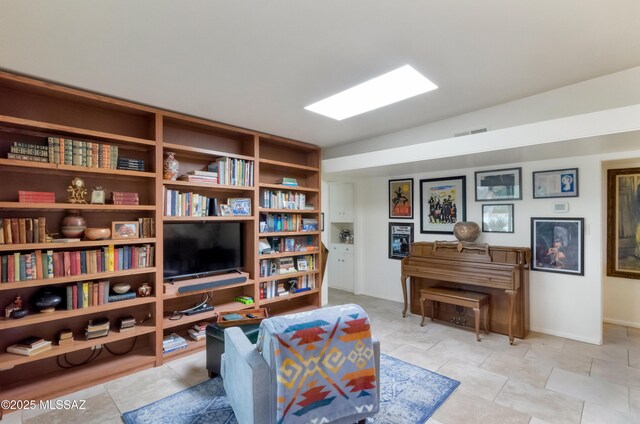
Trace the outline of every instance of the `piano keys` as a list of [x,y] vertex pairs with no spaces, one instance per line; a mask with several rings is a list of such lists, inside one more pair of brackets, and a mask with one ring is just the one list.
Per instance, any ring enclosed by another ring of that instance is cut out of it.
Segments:
[[[447,287],[490,294],[490,326],[492,331],[507,335],[512,345],[515,337],[525,338],[529,330],[529,266],[531,258],[530,249],[521,247],[491,246],[486,244],[444,241],[435,242],[417,242],[410,245],[410,255],[402,259],[401,272],[401,283],[404,301],[403,318],[409,305],[408,296],[407,279],[410,279],[410,312],[416,314],[420,314],[420,289],[437,285]],[[447,320],[455,314],[455,308],[439,308],[439,319]]]

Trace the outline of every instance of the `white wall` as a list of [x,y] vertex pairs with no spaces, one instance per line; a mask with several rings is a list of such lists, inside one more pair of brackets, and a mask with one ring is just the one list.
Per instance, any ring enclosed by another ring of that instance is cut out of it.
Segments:
[[[601,162],[599,156],[584,156],[537,162],[506,164],[499,168],[522,167],[523,201],[514,201],[515,229],[514,234],[499,234],[483,233],[477,241],[495,245],[530,246],[530,217],[585,217],[585,229],[584,276],[580,276],[534,271],[530,272],[530,309],[531,330],[598,344],[602,342],[602,286],[603,264],[601,249],[603,245],[601,226],[606,226],[606,220],[600,207],[602,200]],[[402,292],[400,282],[400,261],[388,259],[388,193],[388,176],[357,180],[359,199],[357,206],[357,221],[361,228],[356,237],[358,251],[367,250],[360,263],[356,292],[402,302]],[[570,204],[569,214],[552,214],[552,199],[531,199],[532,171],[579,167],[579,198],[562,199]],[[484,168],[474,168],[445,172],[395,176],[392,178],[414,177],[414,228],[416,241],[454,240],[452,235],[420,234],[419,179],[463,175],[467,176],[467,220],[481,222],[481,202],[475,202],[473,189],[474,173]]]

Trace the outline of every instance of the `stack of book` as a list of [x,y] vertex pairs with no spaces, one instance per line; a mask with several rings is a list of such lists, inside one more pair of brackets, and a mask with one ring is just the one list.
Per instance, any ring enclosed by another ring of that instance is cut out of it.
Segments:
[[124,170],[141,171],[145,171],[144,160],[140,159],[132,159],[119,157],[117,160],[117,169]]
[[135,318],[131,315],[128,315],[118,318],[117,323],[117,328],[119,332],[123,332],[132,331],[135,329],[135,325],[136,323]]
[[0,244],[15,244],[38,243],[42,243],[46,242],[46,217],[40,217],[38,218],[4,218],[0,220]]
[[242,295],[244,296],[238,296],[234,297],[234,301],[248,305],[253,304],[254,304],[254,301],[252,297],[250,296],[246,296]]
[[185,175],[178,176],[178,180],[182,181],[197,182],[201,182],[214,184],[218,184],[218,173],[216,172],[194,170],[189,172]]
[[297,180],[294,178],[284,177],[277,180],[276,181],[277,184],[279,184],[287,186],[298,186]]
[[138,193],[132,192],[111,192],[111,198],[113,205],[139,205],[139,197]]
[[167,353],[186,348],[187,346],[187,341],[182,337],[175,333],[171,333],[163,338],[163,353]]
[[20,203],[55,203],[55,192],[23,191],[18,191],[18,198]]
[[188,330],[189,334],[189,335],[193,340],[197,341],[204,340],[206,337],[206,328],[208,324],[207,322],[200,322],[195,324],[194,324],[192,328]]
[[7,347],[7,352],[27,356],[32,356],[45,351],[50,350],[52,346],[52,342],[39,337],[31,336],[22,340],[11,346]]
[[90,320],[86,328],[85,335],[85,340],[88,340],[101,337],[105,337],[109,334],[110,324],[109,319],[105,317],[95,318]]
[[10,153],[6,154],[8,159],[38,162],[48,162],[48,147],[46,146],[27,143],[19,142],[14,142],[10,149]]
[[65,329],[58,332],[58,345],[61,346],[73,343],[74,340],[72,331],[69,329]]

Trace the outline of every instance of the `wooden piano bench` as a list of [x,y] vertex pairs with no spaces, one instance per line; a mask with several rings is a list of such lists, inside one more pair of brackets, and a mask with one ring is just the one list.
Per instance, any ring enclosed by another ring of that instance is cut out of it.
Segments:
[[473,309],[475,318],[475,329],[477,341],[480,342],[479,329],[480,331],[480,312],[482,311],[485,332],[489,333],[488,325],[489,295],[480,293],[439,287],[431,287],[420,290],[420,301],[422,316],[421,326],[425,325],[425,302],[428,300],[432,301],[432,313],[431,320],[433,321],[437,313],[438,303],[440,302]]

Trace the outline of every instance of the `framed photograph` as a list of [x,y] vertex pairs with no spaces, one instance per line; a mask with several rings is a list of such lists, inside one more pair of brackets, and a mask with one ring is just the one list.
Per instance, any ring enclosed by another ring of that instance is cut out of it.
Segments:
[[413,242],[414,230],[413,223],[406,223],[394,222],[389,224],[389,259],[401,259],[409,255],[409,245]]
[[548,198],[571,197],[578,197],[578,169],[575,168],[533,172],[533,198]]
[[233,214],[233,210],[230,205],[226,204],[220,204],[220,215],[223,216],[232,216]]
[[389,219],[413,219],[413,178],[403,179],[389,180]]
[[112,221],[112,239],[128,239],[139,238],[139,221]]
[[579,275],[584,275],[584,218],[531,218],[532,267],[533,270]]
[[294,252],[295,250],[295,238],[289,238],[289,237],[284,239],[285,242],[284,249],[285,252]]
[[508,233],[514,233],[514,204],[482,204],[482,231],[485,232]]
[[251,215],[251,198],[227,198],[227,203],[230,207],[232,211],[232,215],[247,216]]
[[105,190],[104,188],[99,186],[92,189],[91,198],[91,204],[105,204]]
[[521,168],[506,169],[482,171],[475,172],[475,201],[522,200],[521,181]]
[[307,271],[308,269],[308,263],[306,258],[298,258],[297,261],[297,267],[298,271]]
[[420,180],[420,207],[421,233],[446,234],[452,234],[455,223],[466,219],[466,176],[457,176],[455,177],[428,179]]
[[607,180],[607,275],[615,277],[640,279],[640,168],[629,168],[625,169],[608,169]]

